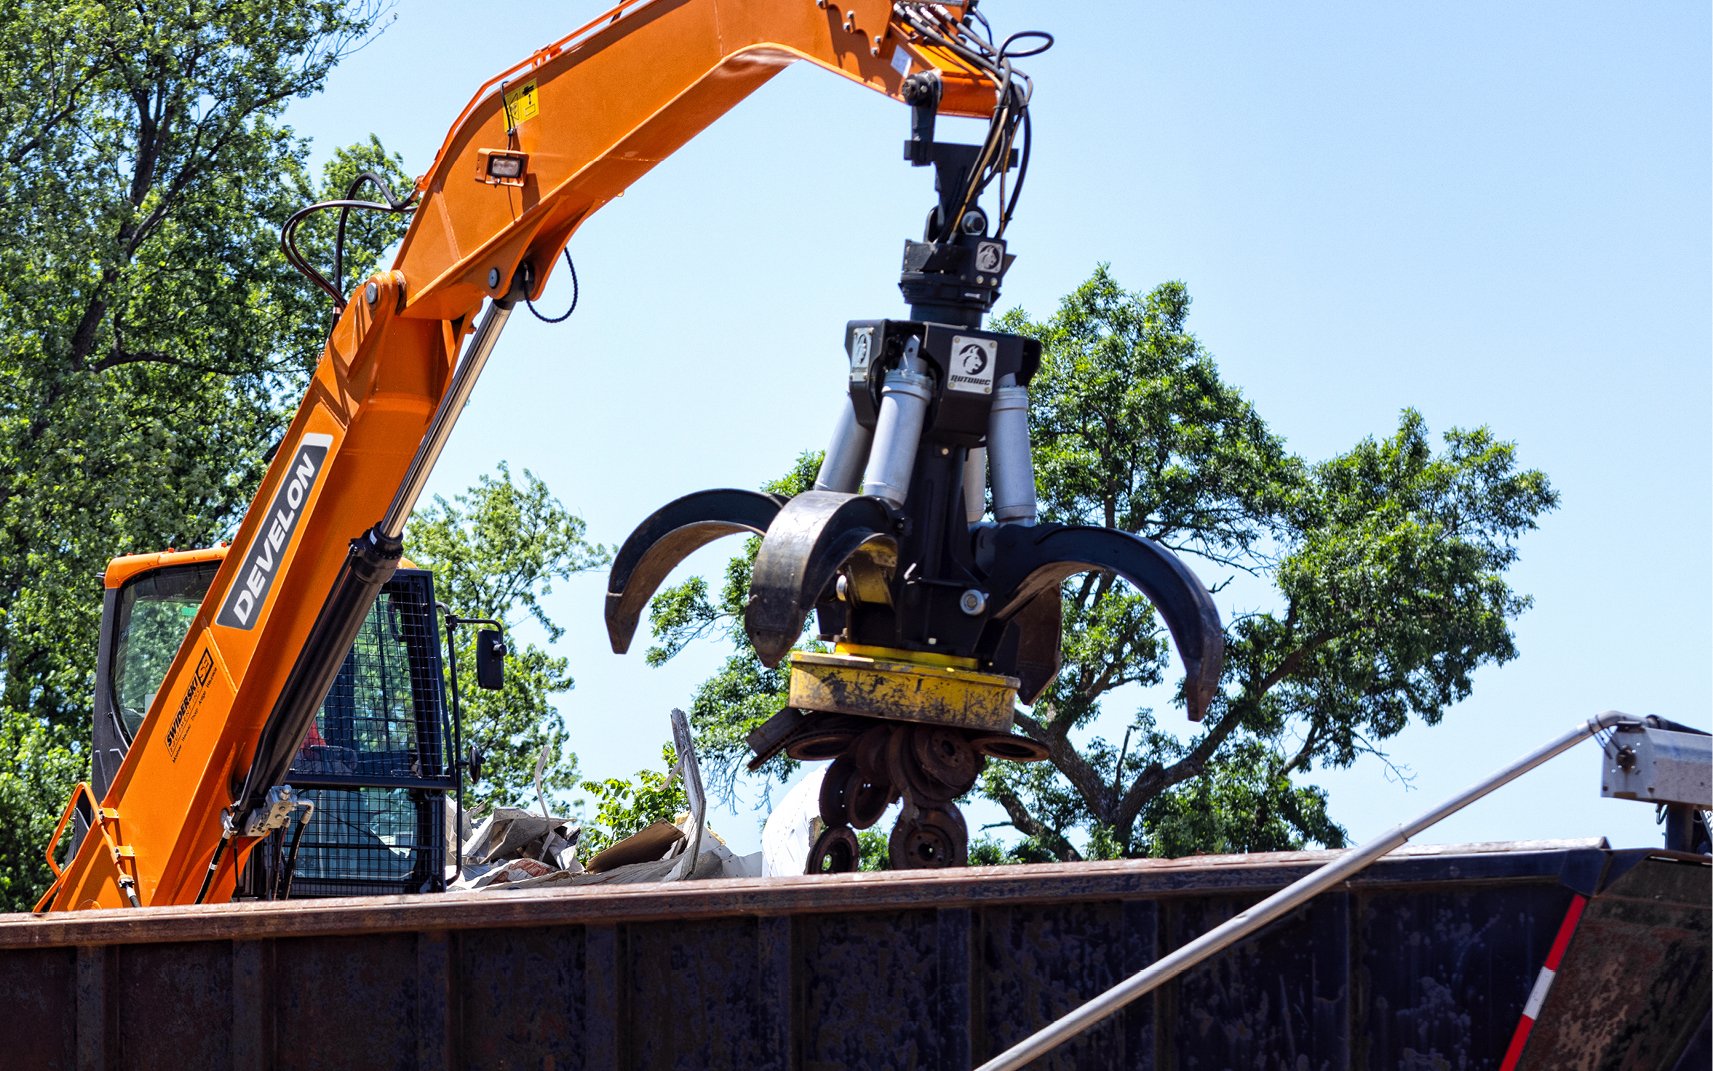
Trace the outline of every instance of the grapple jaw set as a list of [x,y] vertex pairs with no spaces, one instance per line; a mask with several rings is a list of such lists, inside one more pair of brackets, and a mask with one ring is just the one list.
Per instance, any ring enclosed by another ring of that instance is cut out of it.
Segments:
[[[646,603],[673,568],[696,549],[726,534],[760,535],[744,622],[758,657],[770,667],[790,658],[790,705],[750,736],[756,766],[781,751],[801,760],[833,760],[824,777],[820,811],[826,826],[811,861],[813,871],[855,868],[855,832],[879,821],[889,804],[902,799],[905,808],[890,841],[893,866],[945,866],[966,860],[967,832],[953,802],[971,788],[989,758],[1028,762],[1046,757],[1044,746],[1011,732],[1014,702],[1033,703],[1059,670],[1061,581],[1080,572],[1105,571],[1125,578],[1154,602],[1183,656],[1189,714],[1199,719],[1217,688],[1223,645],[1219,617],[1206,590],[1180,559],[1151,541],[1113,529],[1035,523],[1025,388],[1038,360],[1034,342],[1018,337],[917,322],[869,321],[849,325],[850,398],[815,488],[791,498],[737,490],[706,490],[677,499],[644,521],[623,545],[611,570],[606,618],[615,650],[627,649]],[[811,611],[832,653],[792,653]],[[986,468],[992,475],[994,523],[986,523]]]
[[[605,617],[614,650],[626,651],[645,606],[671,569],[696,549],[726,534],[761,535],[745,611],[745,629],[764,665],[791,664],[789,704],[749,736],[753,769],[781,751],[798,760],[832,760],[823,778],[819,809],[826,827],[810,855],[810,873],[856,869],[856,831],[875,824],[894,801],[904,804],[888,845],[895,868],[958,865],[967,860],[967,830],[954,802],[972,787],[989,759],[1036,762],[1049,756],[1045,745],[1012,732],[1014,705],[1034,703],[1052,681],[1060,665],[1061,581],[1082,572],[1116,573],[1152,599],[1186,664],[1185,699],[1192,719],[1201,718],[1217,689],[1223,650],[1221,621],[1206,589],[1178,557],[1147,539],[1107,528],[1038,523],[1028,421],[1028,385],[1040,362],[1035,340],[979,329],[1011,258],[972,208],[946,236],[944,195],[923,242],[906,243],[902,285],[913,319],[854,321],[847,325],[848,395],[813,490],[789,498],[739,490],[706,490],[675,500],[645,520],[622,545],[611,570]],[[812,611],[831,653],[792,652]]]

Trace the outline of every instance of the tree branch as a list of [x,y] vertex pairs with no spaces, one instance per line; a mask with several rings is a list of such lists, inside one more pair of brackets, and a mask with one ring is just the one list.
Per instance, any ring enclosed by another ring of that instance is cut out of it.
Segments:
[[1081,855],[1062,835],[1046,826],[1033,816],[1019,797],[1006,786],[992,783],[986,789],[988,795],[1003,808],[1014,827],[1037,842],[1063,861],[1081,861]]
[[1280,767],[1279,773],[1283,776],[1287,776],[1296,770],[1304,767],[1320,742],[1324,727],[1323,723],[1316,721],[1311,724],[1302,746],[1294,756]]
[[[1203,772],[1209,760],[1243,722],[1238,705],[1228,706],[1225,716],[1182,758],[1165,768],[1152,767],[1134,782],[1119,803],[1113,825],[1122,830],[1128,828],[1146,802],[1166,790]],[[1250,686],[1241,698],[1242,707],[1254,706],[1276,685],[1296,671],[1311,654],[1336,637],[1337,633],[1324,630],[1313,635],[1301,646],[1294,650],[1258,682]]]
[[1051,763],[1069,780],[1100,820],[1107,821],[1116,794],[1109,791],[1100,774],[1068,739],[1068,719],[1058,719],[1050,726],[1043,726],[1028,715],[1017,713],[1015,719],[1028,735],[1047,746]]

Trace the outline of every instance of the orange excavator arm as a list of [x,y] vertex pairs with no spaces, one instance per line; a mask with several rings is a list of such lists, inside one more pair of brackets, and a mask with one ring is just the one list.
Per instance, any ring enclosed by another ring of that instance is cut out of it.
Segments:
[[900,5],[880,0],[631,0],[485,84],[454,125],[432,167],[418,183],[418,207],[393,267],[362,284],[339,316],[305,397],[109,790],[98,802],[80,785],[66,816],[82,801],[91,827],[64,866],[48,851],[56,878],[37,910],[178,904],[229,899],[248,852],[294,806],[283,777],[372,598],[398,561],[403,527],[514,302],[539,293],[559,251],[585,219],[785,67],[802,59],[900,100],[910,76],[937,71],[938,113],[987,117],[1005,97],[994,78],[954,46],[963,5]]

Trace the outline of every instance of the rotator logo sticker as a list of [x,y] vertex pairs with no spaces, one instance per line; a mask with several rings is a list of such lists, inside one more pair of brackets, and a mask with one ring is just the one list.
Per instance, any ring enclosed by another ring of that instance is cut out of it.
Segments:
[[989,357],[984,348],[977,344],[972,343],[964,346],[958,354],[963,374],[970,376],[979,376],[989,363]]
[[994,379],[994,367],[997,355],[997,341],[990,339],[961,336],[954,336],[952,343],[951,369],[948,378],[948,388],[952,390],[986,394],[991,393]]
[[283,556],[302,517],[303,509],[325,465],[333,437],[326,434],[305,434],[276,492],[261,528],[250,544],[216,621],[219,625],[248,630],[256,624]]
[[1000,270],[1003,262],[1003,248],[998,242],[982,242],[977,246],[976,261],[976,266],[979,271],[988,272],[996,272]]
[[850,376],[853,380],[859,380],[865,377],[870,363],[874,329],[870,327],[857,329],[852,334]]

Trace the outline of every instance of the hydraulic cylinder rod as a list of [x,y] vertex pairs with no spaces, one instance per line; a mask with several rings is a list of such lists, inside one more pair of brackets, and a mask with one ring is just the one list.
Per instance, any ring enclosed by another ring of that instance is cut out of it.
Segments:
[[933,394],[933,380],[924,363],[916,354],[916,338],[908,341],[900,365],[886,375],[875,429],[863,482],[864,493],[884,499],[895,507],[902,505],[907,495],[924,424]]
[[466,405],[521,291],[520,285],[508,297],[492,302],[478,323],[464,356],[455,369],[452,380],[436,410],[428,433],[422,441],[392,501],[378,526],[380,533],[399,539],[433,469]]
[[1032,464],[1032,453],[1028,420],[1028,392],[1026,387],[1017,385],[1013,376],[1007,376],[994,392],[988,435],[988,462],[992,487],[994,517],[997,522],[1033,526],[1037,520],[1037,497]]
[[1167,956],[983,1064],[976,1071],[1014,1071],[1087,1030],[1134,1001],[1350,877],[1434,824],[1562,753],[1601,730],[1623,724],[1640,724],[1641,719],[1616,711],[1607,711],[1572,729],[1418,817],[1337,858]]

